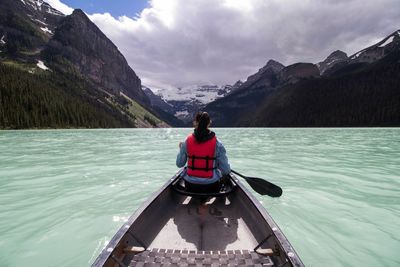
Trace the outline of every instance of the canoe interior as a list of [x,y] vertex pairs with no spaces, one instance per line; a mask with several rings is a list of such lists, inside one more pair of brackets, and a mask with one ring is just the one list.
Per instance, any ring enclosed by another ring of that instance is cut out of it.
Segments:
[[169,185],[139,214],[125,232],[113,250],[112,256],[106,260],[104,266],[129,266],[135,257],[135,253],[126,253],[126,248],[133,247],[142,247],[149,251],[165,250],[186,251],[204,251],[214,253],[224,253],[228,251],[253,251],[255,247],[272,249],[275,253],[270,259],[277,267],[289,262],[286,266],[292,266],[287,258],[268,223],[251,200],[239,186],[235,191],[226,196],[208,198],[206,202],[195,197],[185,196],[177,193]]

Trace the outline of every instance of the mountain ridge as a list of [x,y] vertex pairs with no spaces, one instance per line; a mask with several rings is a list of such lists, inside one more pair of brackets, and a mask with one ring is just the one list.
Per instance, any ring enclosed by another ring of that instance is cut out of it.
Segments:
[[[391,94],[400,101],[400,97],[394,93],[393,88],[381,86],[387,82],[382,79],[389,72],[384,64],[377,64],[398,51],[400,46],[400,31],[396,31],[377,43],[356,53],[348,58],[344,52],[336,50],[325,59],[317,64],[307,63],[296,63],[283,68],[275,75],[266,76],[262,70],[267,66],[262,67],[256,74],[251,75],[243,85],[236,93],[208,104],[205,109],[213,116],[213,126],[250,126],[254,127],[263,126],[283,126],[287,127],[294,126],[318,126],[318,124],[306,123],[307,119],[297,115],[303,111],[299,110],[291,116],[298,119],[290,121],[283,122],[286,113],[289,117],[289,107],[295,108],[297,104],[307,104],[307,99],[300,98],[302,90],[307,93],[310,98],[308,105],[309,110],[318,104],[310,101],[316,97],[323,103],[330,107],[329,101],[335,101],[335,98],[326,99],[322,96],[323,92],[316,90],[314,96],[306,90],[308,86],[314,88],[316,84],[330,88],[332,83],[342,81],[346,84],[339,88],[347,88],[359,94],[359,99],[366,105],[374,106],[373,99],[363,97],[363,91],[359,88],[363,86],[376,95],[377,88],[382,88],[382,95]],[[368,125],[381,125],[378,120],[369,124],[362,116],[349,113],[347,116],[356,116],[360,120],[352,122],[357,126]],[[337,119],[333,124],[325,123],[324,119],[313,119],[320,122],[319,126],[350,126],[346,121]],[[372,84],[365,85],[360,79],[360,85],[351,83],[347,77],[360,77],[359,75]],[[371,81],[366,74],[372,68],[374,68],[374,74],[377,79]],[[389,82],[397,83],[398,73],[392,73],[394,77],[387,77]],[[391,124],[387,121],[381,123],[385,125],[398,125],[398,119],[393,119]],[[351,103],[344,101],[348,106],[342,107],[342,111],[348,110],[352,112]],[[287,107],[284,111],[278,108],[281,103],[286,103]],[[382,96],[381,103],[389,103],[391,100]],[[287,99],[298,99],[299,103],[292,102],[288,105]],[[357,98],[353,98],[355,107],[359,104]],[[274,116],[282,118],[279,122],[273,119]],[[392,109],[398,110],[400,115],[400,108],[397,106]],[[317,112],[311,116],[319,116]],[[269,107],[275,107],[274,112]],[[387,117],[381,116],[382,121]],[[263,79],[269,81],[261,83]],[[340,96],[334,95],[338,100]],[[299,120],[304,119],[304,124]],[[341,116],[346,116],[345,112]],[[327,122],[330,118],[325,118]]]
[[[116,127],[168,127],[168,125],[157,117],[157,112],[151,108],[150,101],[141,89],[141,82],[118,49],[85,14],[82,10],[75,10],[71,15],[65,16],[41,0],[29,0],[19,1],[3,0],[0,4],[0,64],[4,66],[7,73],[17,72],[23,76],[38,76],[37,90],[27,90],[27,100],[31,101],[45,96],[46,88],[40,89],[39,83],[48,87],[47,79],[56,81],[53,89],[60,93],[55,93],[68,100],[69,104],[74,99],[84,104],[85,109],[79,109],[80,113],[91,110],[99,110],[98,115],[91,113],[94,119],[103,122],[96,124],[80,125],[80,117],[85,115],[81,114],[73,119],[62,106],[67,102],[58,101],[59,106],[49,107],[53,105],[48,101],[46,109],[62,114],[57,122],[49,121],[49,127],[71,127],[95,127],[97,125]],[[41,127],[45,127],[43,121],[27,117],[23,114],[35,114],[28,107],[37,107],[33,102],[26,105],[20,105],[17,109],[29,127],[38,127],[34,122],[40,123]],[[12,126],[19,129],[18,120],[10,111],[8,105],[13,104],[7,101],[0,108],[0,114],[14,118]],[[0,128],[10,127],[5,119]],[[18,96],[7,90],[19,104]],[[10,66],[14,71],[8,70]]]

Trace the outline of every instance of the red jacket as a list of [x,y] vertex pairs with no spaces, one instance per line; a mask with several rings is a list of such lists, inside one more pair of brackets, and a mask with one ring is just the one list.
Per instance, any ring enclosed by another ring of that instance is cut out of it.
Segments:
[[186,141],[188,158],[187,170],[187,174],[191,176],[202,178],[211,178],[213,175],[213,170],[217,168],[214,167],[216,158],[215,159],[216,143],[217,140],[215,136],[209,140],[201,143],[198,142],[193,134],[188,136]]

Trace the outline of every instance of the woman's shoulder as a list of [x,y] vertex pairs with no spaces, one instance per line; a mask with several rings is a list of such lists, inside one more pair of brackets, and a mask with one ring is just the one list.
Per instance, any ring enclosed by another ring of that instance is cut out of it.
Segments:
[[222,142],[219,138],[216,138],[216,145],[220,147],[224,147],[223,143]]

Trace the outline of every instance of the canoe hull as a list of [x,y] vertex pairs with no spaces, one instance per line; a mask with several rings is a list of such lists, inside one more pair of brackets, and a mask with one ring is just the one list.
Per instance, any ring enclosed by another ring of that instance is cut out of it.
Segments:
[[[197,198],[179,194],[172,189],[172,185],[179,177],[179,172],[172,178],[140,207],[119,230],[96,260],[92,266],[131,266],[141,253],[126,251],[133,248],[143,248],[148,253],[152,252],[157,253],[161,250],[170,250],[169,256],[184,251],[197,254],[202,252],[217,255],[238,251],[243,254],[238,259],[252,254],[255,249],[266,254],[259,256],[258,261],[267,260],[278,266],[304,266],[286,238],[261,204],[240,182],[233,174],[232,179],[238,189],[226,196],[210,198],[205,204]],[[223,259],[222,255],[219,260]]]

